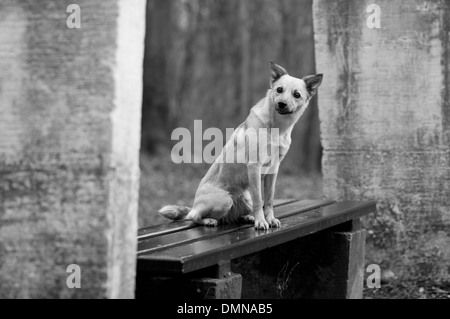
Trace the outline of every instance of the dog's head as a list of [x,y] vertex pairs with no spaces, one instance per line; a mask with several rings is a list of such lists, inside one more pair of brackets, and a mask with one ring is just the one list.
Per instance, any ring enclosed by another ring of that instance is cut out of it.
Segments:
[[271,71],[269,97],[273,106],[278,113],[284,115],[295,113],[305,108],[310,100],[316,93],[322,81],[323,75],[321,74],[307,76],[301,79],[290,76],[284,68],[270,61]]

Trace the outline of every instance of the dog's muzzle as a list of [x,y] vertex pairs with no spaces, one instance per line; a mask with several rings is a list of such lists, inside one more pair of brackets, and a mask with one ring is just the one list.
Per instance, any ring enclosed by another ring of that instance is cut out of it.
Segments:
[[286,103],[284,102],[278,102],[277,106],[276,107],[276,111],[280,114],[284,115],[285,114],[290,114],[293,112],[289,110]]

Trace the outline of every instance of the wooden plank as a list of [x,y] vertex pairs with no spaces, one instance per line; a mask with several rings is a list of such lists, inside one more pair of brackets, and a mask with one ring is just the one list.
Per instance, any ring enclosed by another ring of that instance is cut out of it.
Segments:
[[185,230],[192,228],[197,227],[197,225],[190,221],[173,221],[168,223],[151,226],[139,229],[137,238],[140,240],[145,238],[149,238],[158,236],[175,232]]
[[213,265],[222,260],[230,260],[290,241],[294,239],[350,221],[376,211],[375,202],[357,202],[347,201],[333,204],[309,211],[302,214],[297,214],[285,217],[280,228],[272,228],[266,231],[259,231],[251,227],[237,229],[236,231],[218,236],[201,240],[138,256],[138,269],[144,269],[154,271],[172,273],[187,273]]
[[274,199],[274,207],[278,207],[284,205],[294,202],[299,201],[299,199]]
[[[185,230],[181,232],[177,232],[159,235],[144,239],[138,242],[138,255],[188,243],[194,241],[217,236],[245,228],[253,227],[253,225],[245,224],[233,224],[229,225],[221,225],[217,227],[198,227]],[[283,205],[275,207],[274,212],[277,218],[283,218],[327,205],[334,203],[333,201],[325,200],[304,200],[302,201],[296,201]]]
[[[142,228],[138,230],[138,237],[137,235],[138,240],[154,237],[162,235],[182,231],[200,226],[190,221],[174,221],[168,223]],[[274,207],[276,207],[288,204],[297,201],[296,199],[279,199],[274,201]]]

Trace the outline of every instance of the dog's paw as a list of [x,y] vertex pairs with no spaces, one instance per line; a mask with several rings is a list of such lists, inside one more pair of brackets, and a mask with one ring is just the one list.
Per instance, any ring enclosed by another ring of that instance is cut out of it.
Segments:
[[267,220],[268,224],[272,227],[278,228],[281,227],[281,223],[279,219],[275,218],[267,218]]
[[212,227],[216,227],[218,225],[218,221],[215,219],[210,218],[206,218],[202,220],[203,225],[205,226]]
[[265,219],[255,219],[255,229],[261,229],[265,230],[269,229],[269,225]]

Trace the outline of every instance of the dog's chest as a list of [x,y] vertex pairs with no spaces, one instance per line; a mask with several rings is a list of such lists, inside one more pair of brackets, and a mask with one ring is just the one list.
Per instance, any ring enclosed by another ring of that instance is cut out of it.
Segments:
[[290,147],[291,143],[291,139],[290,134],[285,134],[281,136],[280,136],[278,145],[279,151],[280,160],[284,158]]
[[262,162],[266,162],[270,160],[274,155],[278,155],[280,161],[283,159],[290,147],[291,143],[291,139],[290,134],[284,134],[280,135],[272,135],[270,139],[268,139],[267,146],[267,150],[271,150],[267,152],[266,151],[267,157]]

